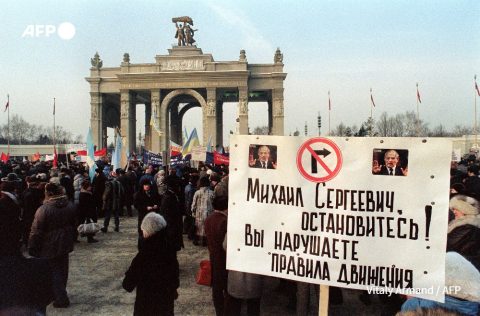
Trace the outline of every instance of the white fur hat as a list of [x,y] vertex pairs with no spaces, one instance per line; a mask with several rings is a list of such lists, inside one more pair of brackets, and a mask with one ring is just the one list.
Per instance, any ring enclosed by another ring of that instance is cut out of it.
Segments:
[[478,215],[480,212],[480,205],[478,201],[474,198],[463,195],[456,195],[451,199],[449,204],[450,210],[456,209],[466,215]]
[[459,286],[460,288],[459,292],[452,291],[448,294],[450,296],[470,301],[480,302],[480,272],[469,261],[459,254],[455,252],[446,252],[445,273],[445,287],[454,286]]

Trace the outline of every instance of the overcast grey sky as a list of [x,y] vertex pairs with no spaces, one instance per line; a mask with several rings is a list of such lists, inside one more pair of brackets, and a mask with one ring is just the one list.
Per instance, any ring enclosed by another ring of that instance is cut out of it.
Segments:
[[[90,123],[89,84],[83,79],[89,75],[90,59],[98,51],[105,67],[119,67],[125,52],[130,53],[131,63],[153,63],[156,55],[168,54],[167,49],[176,44],[173,17],[188,15],[194,20],[198,47],[218,61],[238,60],[240,50],[245,49],[249,63],[272,63],[275,51],[278,46],[284,55],[284,71],[288,74],[285,84],[285,135],[292,133],[298,128],[303,133],[305,122],[309,124],[309,135],[318,135],[316,116],[321,112],[323,122],[322,135],[328,132],[328,91],[331,91],[331,116],[332,126],[343,121],[346,125],[360,124],[370,116],[370,87],[375,101],[374,119],[384,111],[394,114],[416,109],[416,81],[421,94],[420,117],[433,127],[441,123],[449,130],[456,124],[474,125],[474,75],[480,73],[480,1],[262,1],[102,1],[80,0],[76,1],[8,1],[2,3],[0,36],[3,44],[0,53],[0,103],[4,106],[10,93],[11,114],[19,114],[33,124],[52,125],[53,97],[57,102],[56,122],[75,134],[86,136]],[[250,108],[250,128],[267,124],[266,104],[252,104]],[[185,123],[189,133],[196,126],[201,140],[200,109],[192,109],[186,113]],[[227,103],[224,113],[224,133],[234,129],[236,107]],[[29,25],[54,25],[56,33],[23,36]],[[69,40],[60,38],[58,28],[65,21],[75,26],[75,35]],[[138,128],[144,132],[143,116],[138,108]],[[0,123],[7,123],[7,116],[5,112],[0,119]]]

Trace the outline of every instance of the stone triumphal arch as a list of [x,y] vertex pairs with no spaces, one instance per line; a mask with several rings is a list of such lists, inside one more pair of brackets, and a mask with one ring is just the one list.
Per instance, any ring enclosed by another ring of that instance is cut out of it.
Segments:
[[[249,64],[244,50],[240,51],[239,61],[214,61],[212,54],[204,54],[201,49],[194,45],[188,46],[175,46],[168,50],[168,55],[157,55],[154,63],[132,64],[126,52],[119,67],[103,67],[103,63],[97,52],[91,62],[90,76],[85,79],[90,83],[91,107],[91,124],[93,143],[101,148],[107,147],[106,127],[118,127],[125,138],[125,146],[131,152],[135,151],[136,131],[136,104],[145,104],[145,147],[154,152],[169,152],[170,140],[182,144],[182,120],[185,112],[194,107],[202,107],[203,146],[207,144],[208,138],[213,135],[212,146],[223,146],[223,113],[222,106],[224,102],[237,102],[237,126],[239,134],[248,134],[248,117],[255,109],[255,102],[268,102],[269,131],[273,135],[284,135],[284,90],[283,85],[287,74],[283,72],[283,56],[279,49],[273,54],[274,63],[270,64]],[[152,115],[161,132],[160,134],[150,123]]]

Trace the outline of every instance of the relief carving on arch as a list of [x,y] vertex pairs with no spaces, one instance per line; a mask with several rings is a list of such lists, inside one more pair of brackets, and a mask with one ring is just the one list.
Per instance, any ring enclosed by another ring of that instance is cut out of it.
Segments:
[[216,114],[216,101],[214,100],[208,100],[207,105],[207,116],[215,116]]
[[122,101],[121,104],[121,118],[128,118],[129,116],[129,102],[127,101]]
[[279,99],[281,100],[276,100],[274,101],[275,107],[275,116],[284,116],[284,107],[283,100]]
[[239,105],[239,115],[248,115],[248,102],[245,100],[240,100]]
[[98,119],[99,117],[99,112],[100,108],[98,104],[92,104],[91,107],[91,119]]

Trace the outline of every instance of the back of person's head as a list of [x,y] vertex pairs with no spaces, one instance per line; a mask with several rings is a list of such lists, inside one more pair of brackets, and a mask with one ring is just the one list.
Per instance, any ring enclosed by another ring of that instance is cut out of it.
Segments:
[[141,224],[141,229],[143,233],[143,236],[146,238],[155,234],[160,231],[167,226],[167,224],[165,220],[162,216],[157,213],[153,212],[149,212],[144,218]]
[[220,175],[218,173],[214,172],[210,174],[210,180],[212,181],[219,182],[221,179]]
[[477,176],[479,175],[479,171],[477,166],[471,166],[467,168],[467,172],[473,173],[476,177]]
[[143,178],[145,179],[142,179],[140,183],[142,188],[140,189],[143,189],[143,186],[146,185],[152,185],[151,180],[147,178]]
[[16,187],[14,182],[8,181],[4,181],[6,182],[2,182],[1,187],[1,191],[13,193],[15,191]]
[[180,185],[179,181],[181,180],[176,176],[174,175],[169,175],[165,177],[165,183],[168,189],[173,189],[171,190],[177,189]]
[[218,196],[214,198],[212,202],[212,207],[213,205],[214,210],[220,211],[224,211],[228,209],[228,197],[226,196]]
[[209,187],[210,183],[210,181],[208,177],[209,176],[204,176],[200,178],[199,185],[200,188],[205,187]]
[[54,183],[47,183],[45,187],[45,196],[48,197],[56,196],[65,194],[65,190],[64,189],[61,185]]

